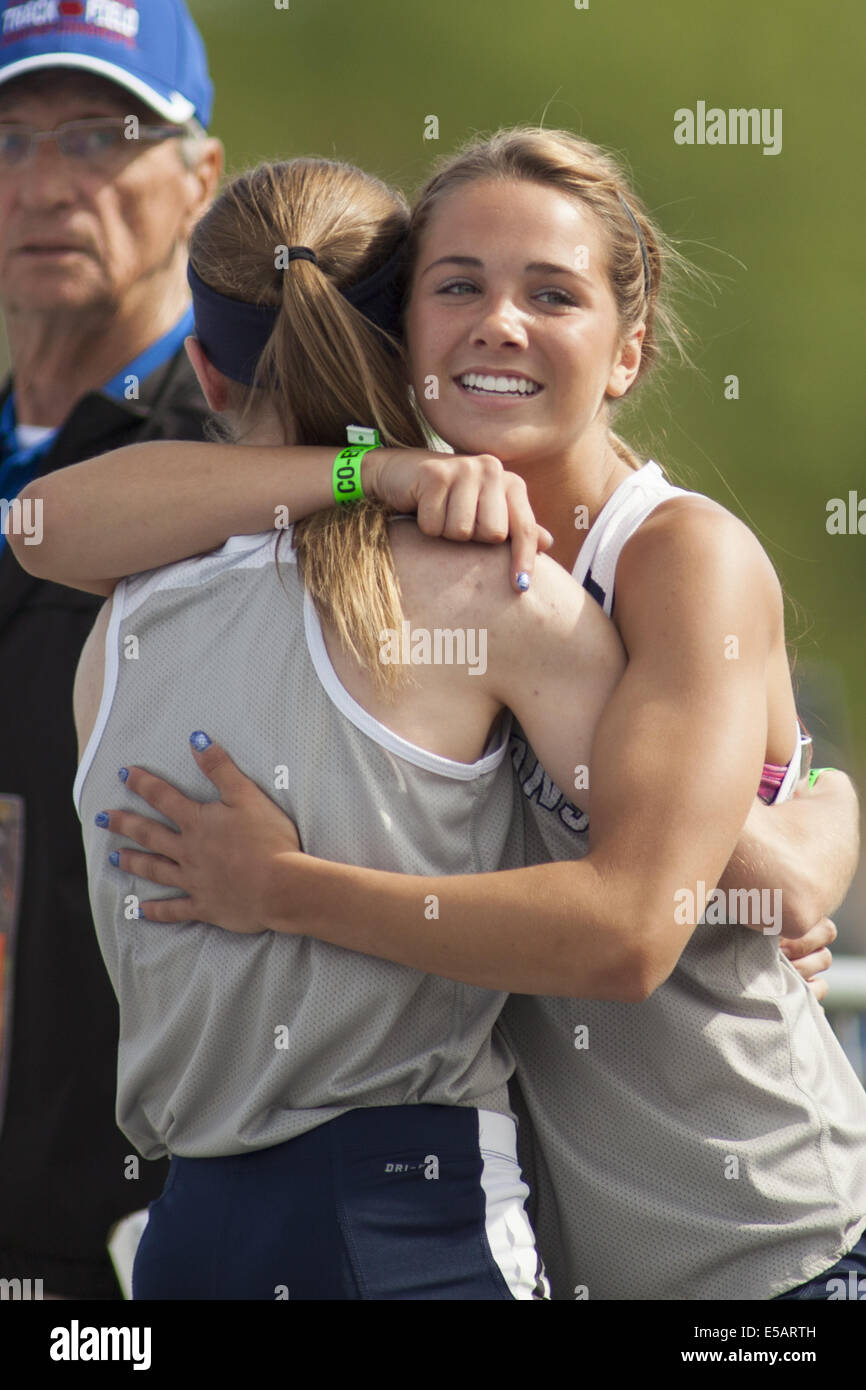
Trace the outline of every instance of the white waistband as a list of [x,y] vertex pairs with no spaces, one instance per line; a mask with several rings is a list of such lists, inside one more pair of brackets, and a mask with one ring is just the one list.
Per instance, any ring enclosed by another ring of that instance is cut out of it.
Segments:
[[479,1110],[479,1147],[482,1152],[501,1155],[517,1162],[517,1135],[516,1124],[512,1118],[501,1113],[484,1110]]

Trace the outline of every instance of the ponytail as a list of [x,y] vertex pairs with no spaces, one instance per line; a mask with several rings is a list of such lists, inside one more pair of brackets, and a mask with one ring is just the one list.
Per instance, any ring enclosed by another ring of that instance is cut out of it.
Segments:
[[[425,447],[424,431],[410,401],[406,360],[398,341],[373,324],[341,293],[371,276],[399,252],[408,227],[408,210],[400,194],[352,166],[321,160],[299,159],[280,164],[266,164],[233,180],[195,229],[189,257],[199,277],[219,292],[244,301],[281,308],[244,401],[240,426],[255,416],[265,398],[294,444],[344,447],[349,424],[376,426],[385,446]],[[367,669],[382,694],[393,693],[408,677],[402,666],[379,661],[379,633],[401,625],[403,614],[387,524],[393,512],[376,502],[326,509],[294,525],[294,541],[300,575],[322,618],[335,626],[343,647]],[[287,245],[311,248],[317,259],[283,259]]]

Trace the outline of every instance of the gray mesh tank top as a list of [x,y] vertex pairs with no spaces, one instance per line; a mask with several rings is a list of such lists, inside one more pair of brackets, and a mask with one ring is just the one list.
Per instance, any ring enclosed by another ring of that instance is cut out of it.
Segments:
[[280,1143],[353,1107],[421,1102],[469,1106],[510,1114],[506,1084],[513,1065],[504,1041],[490,1033],[505,997],[307,938],[268,933],[242,938],[206,924],[158,925],[129,917],[129,894],[145,899],[174,894],[112,868],[107,853],[124,842],[93,824],[99,810],[125,806],[156,815],[122,786],[116,772],[123,764],[141,764],[200,800],[216,800],[216,790],[198,770],[189,752],[189,733],[202,728],[228,748],[237,764],[296,821],[304,850],[323,858],[415,874],[485,872],[502,864],[514,797],[505,730],[497,745],[472,766],[450,761],[408,743],[371,717],[337,681],[313,604],[300,583],[290,546],[282,544],[278,577],[271,534],[233,538],[219,551],[119,583],[113,596],[102,703],[73,790],[83,827],[93,913],[101,949],[120,1004],[117,1123],[145,1157],[229,1155]]
[[[742,926],[699,925],[669,980],[640,1004],[512,995],[498,1026],[517,1060],[512,1099],[520,1121],[520,1160],[531,1190],[537,1243],[557,1299],[768,1299],[826,1271],[854,1245],[866,1225],[866,1095],[815,998],[777,947],[777,938]],[[574,574],[611,613],[617,559],[627,540],[656,506],[682,491],[671,487],[656,464],[649,464],[625,481],[607,503],[584,542]],[[518,727],[514,730],[512,753],[524,809],[527,863],[582,857],[588,852],[588,819],[547,777]],[[790,795],[799,766],[799,748],[779,795]]]

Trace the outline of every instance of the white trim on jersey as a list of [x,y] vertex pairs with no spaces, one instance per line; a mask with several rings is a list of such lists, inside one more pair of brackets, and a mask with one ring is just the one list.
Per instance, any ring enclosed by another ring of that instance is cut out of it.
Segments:
[[[123,620],[131,616],[149,597],[160,590],[202,586],[217,573],[234,568],[260,568],[274,563],[275,531],[229,538],[221,548],[207,554],[128,577],[118,583],[110,600],[111,612],[105,640],[105,660],[102,695],[96,721],[82,756],[73,786],[73,801],[80,818],[81,792],[108,720],[119,675],[118,631]],[[309,592],[304,590],[304,621],[308,648],[314,669],[329,699],[351,723],[380,746],[404,760],[440,776],[468,782],[497,768],[507,754],[511,725],[510,717],[503,718],[495,747],[471,765],[437,755],[400,737],[363,708],[340,683],[327,653],[319,619]],[[296,554],[288,544],[279,547],[280,562],[296,564]]]
[[771,804],[778,804],[789,799],[792,795],[798,779],[799,781],[802,758],[803,739],[798,725],[796,729],[795,737],[796,741],[793,755],[788,765],[784,778]]
[[[197,587],[209,581],[214,574],[233,568],[261,568],[274,562],[276,529],[268,532],[230,537],[222,546],[211,552],[128,577],[125,581],[125,616],[129,616],[154,593],[164,588]],[[288,545],[280,545],[279,554],[280,563],[296,564],[296,552]]]
[[119,666],[118,634],[124,611],[125,592],[128,581],[124,579],[117,584],[111,597],[106,601],[112,606],[105,636],[105,650],[102,694],[96,720],[82,755],[74,781],[72,794],[76,812],[81,817],[80,803],[84,783],[107,724],[117,685]]
[[[621,483],[603,506],[585,539],[572,572],[573,577],[599,602],[609,617],[612,613],[615,590],[615,573],[622,550],[630,538],[657,507],[673,496],[701,496],[670,484],[657,463],[650,460]],[[801,733],[798,725],[795,732],[795,748],[784,777],[772,804],[787,800],[792,794],[800,773],[802,754]],[[588,575],[593,583],[590,588],[586,583]]]
[[588,575],[604,597],[599,600],[607,616],[612,614],[615,572],[624,545],[651,512],[671,497],[695,495],[668,483],[657,463],[650,460],[619,486],[604,505],[585,538],[572,573],[577,582],[583,586]]
[[[72,796],[79,819],[81,795],[85,780],[102,737],[111,710],[119,672],[118,632],[121,622],[143,604],[149,596],[163,588],[192,587],[204,582],[215,572],[227,567],[227,562],[240,563],[245,567],[260,567],[273,561],[274,538],[275,532],[230,537],[222,547],[210,553],[130,576],[119,582],[107,602],[111,604],[111,612],[105,638],[105,653],[102,696],[96,720],[82,755],[73,785]],[[281,554],[280,558],[295,563],[295,553],[290,549],[285,557]]]
[[510,737],[511,719],[503,720],[497,745],[474,763],[469,764],[443,757],[407,741],[379,721],[352,697],[339,680],[328,654],[318,614],[309,591],[304,590],[304,620],[308,647],[315,670],[326,694],[341,714],[363,733],[404,760],[439,775],[465,781],[475,779],[496,768],[506,755]]

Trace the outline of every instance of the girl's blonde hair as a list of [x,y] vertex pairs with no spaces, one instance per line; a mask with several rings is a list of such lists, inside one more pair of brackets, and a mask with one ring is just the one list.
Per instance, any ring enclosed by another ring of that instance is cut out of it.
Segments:
[[[420,191],[411,216],[409,234],[410,263],[415,263],[421,238],[439,202],[456,189],[482,179],[520,180],[544,185],[580,202],[594,214],[602,229],[607,256],[606,271],[614,297],[623,341],[642,323],[646,324],[637,381],[643,379],[657,362],[664,338],[671,342],[681,358],[686,358],[685,343],[687,332],[662,289],[673,270],[692,274],[692,268],[652,220],[613,155],[587,140],[568,131],[533,127],[515,127],[472,139],[454,154],[445,157]],[[617,455],[632,467],[640,467],[640,460],[624,441],[610,429],[609,440]]]
[[[375,426],[386,446],[424,447],[426,437],[410,400],[406,365],[401,346],[375,327],[340,293],[378,271],[404,244],[409,210],[401,194],[351,165],[316,159],[296,159],[282,163],[266,163],[232,180],[194,229],[189,247],[192,267],[207,285],[230,298],[281,308],[250,388],[238,387],[244,393],[239,433],[257,415],[265,398],[296,445],[345,446],[347,424]],[[383,693],[406,678],[400,666],[379,661],[379,632],[400,627],[403,609],[388,536],[389,509],[373,501],[336,509],[330,508],[294,524],[294,539],[300,575],[323,618],[333,622],[344,648],[366,667]],[[319,264],[295,258],[281,271],[279,248],[295,245],[312,248]]]

